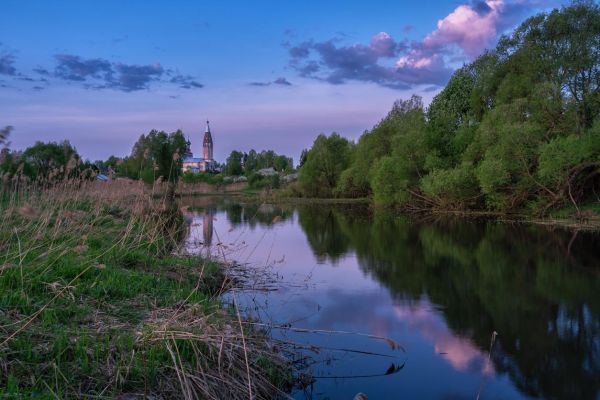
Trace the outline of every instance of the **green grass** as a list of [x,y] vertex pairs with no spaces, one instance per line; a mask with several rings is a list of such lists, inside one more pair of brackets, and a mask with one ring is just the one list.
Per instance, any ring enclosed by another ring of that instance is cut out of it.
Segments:
[[[87,235],[81,235],[79,228],[62,231],[59,237],[53,237],[52,228],[56,226],[56,220],[49,222],[45,231],[36,226],[41,246],[32,249],[17,260],[20,264],[4,269],[0,278],[0,322],[7,334],[23,324],[11,325],[45,307],[34,322],[8,342],[1,362],[9,374],[0,379],[0,396],[18,393],[29,396],[52,393],[59,397],[73,395],[73,389],[85,382],[84,392],[100,393],[106,385],[111,384],[110,394],[133,388],[141,384],[142,360],[135,355],[135,330],[148,316],[147,310],[171,306],[185,298],[189,304],[199,304],[205,309],[220,307],[220,303],[202,290],[196,290],[197,274],[206,261],[191,257],[156,258],[157,246],[134,242],[135,234],[116,247],[114,242],[126,228],[126,220],[120,218],[121,210],[113,206],[104,208],[96,215],[82,217],[82,224],[87,226]],[[169,362],[168,354],[159,348],[150,349],[149,373],[143,375],[152,380],[156,379],[155,362]],[[126,380],[111,383],[93,374],[106,369],[108,364],[121,371]],[[25,225],[29,222],[19,215],[11,218],[13,228]],[[89,204],[72,204],[69,210],[90,212]],[[204,270],[205,278],[218,272],[213,263]],[[8,244],[8,254],[17,250],[18,242]],[[106,325],[107,329],[99,329],[98,325]],[[50,246],[57,250],[48,252]]]
[[[172,234],[166,231],[165,213],[156,204],[139,214],[140,199],[122,205],[114,202],[96,203],[89,198],[64,198],[59,201],[40,196],[28,198],[29,203],[9,201],[2,203],[0,225],[0,398],[70,398],[86,396],[110,398],[129,393],[156,393],[169,397],[183,397],[176,370],[186,370],[190,375],[212,367],[217,361],[214,348],[226,348],[236,371],[244,371],[245,363],[235,334],[222,332],[222,327],[233,325],[231,313],[219,299],[223,279],[221,265],[199,257],[172,255]],[[258,393],[272,389],[264,379],[275,379],[281,363],[272,360],[253,367]],[[207,378],[203,384],[194,383],[196,390],[208,398],[220,398],[222,389]],[[256,357],[269,359],[263,335],[247,332],[257,347]],[[242,393],[245,387],[242,372],[235,372],[239,383],[233,388]],[[226,397],[238,397],[234,392],[227,392]],[[215,333],[207,337],[201,336],[209,330]],[[215,341],[221,334],[223,342]]]

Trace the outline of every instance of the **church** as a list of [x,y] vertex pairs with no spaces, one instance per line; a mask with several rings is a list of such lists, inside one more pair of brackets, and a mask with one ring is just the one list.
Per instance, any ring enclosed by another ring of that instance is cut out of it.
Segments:
[[203,141],[203,158],[198,158],[194,157],[192,152],[186,154],[183,160],[182,168],[183,172],[188,172],[188,171],[196,173],[201,172],[212,172],[216,171],[216,163],[213,158],[213,142],[209,124],[207,120]]

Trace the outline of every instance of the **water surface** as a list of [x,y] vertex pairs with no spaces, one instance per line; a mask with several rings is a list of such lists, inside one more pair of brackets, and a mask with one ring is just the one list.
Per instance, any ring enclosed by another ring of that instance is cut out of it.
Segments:
[[[307,356],[306,368],[315,378],[314,383],[292,394],[297,399],[351,399],[360,391],[373,399],[412,398],[429,399],[516,399],[538,398],[559,399],[600,399],[600,236],[593,234],[489,221],[416,219],[370,211],[366,205],[291,205],[243,204],[231,198],[197,198],[183,200],[190,206],[188,248],[196,252],[205,252],[260,268],[267,266],[280,282],[276,291],[254,291],[237,294],[247,313],[267,323],[301,329],[326,331],[312,333],[273,328],[273,338],[298,343]],[[389,342],[364,335],[390,338],[401,345],[402,349]],[[493,331],[498,334],[492,346]]]

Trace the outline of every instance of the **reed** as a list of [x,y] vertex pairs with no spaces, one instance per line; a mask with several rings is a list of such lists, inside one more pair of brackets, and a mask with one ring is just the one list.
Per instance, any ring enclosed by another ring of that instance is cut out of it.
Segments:
[[224,267],[209,259],[180,254],[176,249],[185,227],[180,213],[160,184],[150,187],[136,181],[121,180],[100,183],[79,178],[48,182],[30,182],[17,175],[3,180],[0,192],[0,397],[76,398],[95,397],[214,399],[271,398],[284,394],[279,390],[291,380],[286,361],[260,330],[242,322],[234,306],[221,302],[219,288],[223,288]]

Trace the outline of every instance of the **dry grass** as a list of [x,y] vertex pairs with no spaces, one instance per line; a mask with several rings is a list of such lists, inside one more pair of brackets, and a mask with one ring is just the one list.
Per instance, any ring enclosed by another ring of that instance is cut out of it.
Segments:
[[149,188],[136,181],[91,182],[80,180],[69,180],[48,185],[26,183],[16,179],[0,195],[0,397],[30,397],[161,398],[207,399],[270,398],[283,394],[278,389],[290,381],[286,362],[261,331],[243,323],[235,305],[223,305],[212,287],[220,275],[219,266],[212,261],[192,256],[174,256],[172,252],[181,236],[182,219],[159,186]]
[[[147,322],[148,331],[141,335],[140,339],[150,343],[165,343],[173,362],[172,367],[176,373],[180,390],[186,399],[213,398],[241,399],[262,398],[270,398],[277,395],[285,396],[272,381],[277,370],[285,371],[287,363],[282,356],[277,356],[276,350],[271,347],[262,332],[245,329],[222,310],[208,315],[196,306],[189,306],[173,315],[170,310],[159,311],[157,315]],[[191,355],[196,362],[186,364],[183,360]]]

